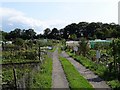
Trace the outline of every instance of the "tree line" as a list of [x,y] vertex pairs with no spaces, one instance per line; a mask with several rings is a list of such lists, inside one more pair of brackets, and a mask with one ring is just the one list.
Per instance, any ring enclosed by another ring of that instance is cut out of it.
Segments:
[[107,24],[109,23],[95,22],[90,22],[92,23],[84,22],[79,22],[78,24],[74,23],[70,24],[63,28],[58,30],[57,28],[52,28],[54,29],[47,28],[45,29],[43,34],[35,34],[37,33],[33,30],[35,29],[28,29],[28,30],[16,28],[15,30],[8,32],[1,31],[2,35],[2,40],[13,40],[17,38],[21,38],[25,40],[28,39],[37,39],[41,38],[54,39],[60,40],[62,39],[77,40],[82,37],[86,37],[84,38],[91,40],[98,39],[115,38],[119,38],[120,36],[120,25],[113,23]]

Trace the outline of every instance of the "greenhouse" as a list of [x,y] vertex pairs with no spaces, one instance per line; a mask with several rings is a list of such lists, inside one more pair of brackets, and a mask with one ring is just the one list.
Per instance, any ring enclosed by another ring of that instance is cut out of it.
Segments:
[[94,48],[95,44],[98,43],[103,43],[103,44],[112,42],[112,40],[105,40],[97,39],[95,40],[91,40],[89,41],[91,49],[92,48]]

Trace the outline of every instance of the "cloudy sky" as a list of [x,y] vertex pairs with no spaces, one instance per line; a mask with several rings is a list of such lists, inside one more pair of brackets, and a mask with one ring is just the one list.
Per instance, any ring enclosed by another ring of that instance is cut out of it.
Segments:
[[2,30],[10,32],[9,31],[16,29],[15,28],[27,29],[32,28],[38,33],[43,33],[43,30],[47,28],[51,28],[50,29],[54,28],[54,27],[59,29],[63,28],[67,25],[73,23],[78,23],[82,21],[91,22],[96,22],[111,23],[113,22],[117,24],[118,22],[118,1],[120,0],[78,0],[68,0],[64,1],[60,0],[57,1],[53,0],[44,0],[44,2],[43,2],[40,0],[25,0],[27,1],[18,0],[18,2],[17,2],[14,0],[9,0],[9,2],[6,0],[1,0],[0,11],[0,16],[1,26]]

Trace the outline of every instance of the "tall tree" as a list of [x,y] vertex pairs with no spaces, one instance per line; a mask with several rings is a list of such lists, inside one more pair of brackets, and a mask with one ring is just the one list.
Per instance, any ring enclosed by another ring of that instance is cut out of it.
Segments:
[[59,30],[57,28],[53,28],[50,34],[50,37],[54,39],[59,39]]
[[45,38],[49,38],[49,34],[51,33],[51,30],[48,28],[47,27],[44,31],[44,36]]
[[5,41],[9,39],[8,36],[10,34],[6,33],[8,32],[0,31],[0,36],[1,38],[0,39],[3,41]]
[[34,29],[29,29],[27,30],[23,29],[21,33],[21,38],[25,39],[23,40],[30,39],[34,39],[36,35],[36,31],[35,33]]
[[87,36],[86,29],[86,27],[90,24],[87,22],[81,22],[79,23],[78,23],[77,36],[78,37],[84,36],[85,38]]
[[21,34],[21,29],[17,28],[16,29],[10,32],[9,34],[9,38],[13,40],[13,39],[20,38]]
[[74,34],[76,34],[78,29],[78,25],[75,23],[73,23],[69,25],[64,28],[63,37],[66,39],[68,39],[68,36]]
[[120,75],[120,39],[115,39],[115,41],[114,39],[110,45],[111,52],[111,56],[113,56],[114,60],[113,59],[114,64],[114,68],[115,70],[118,74],[118,79],[120,82],[120,77],[119,79]]

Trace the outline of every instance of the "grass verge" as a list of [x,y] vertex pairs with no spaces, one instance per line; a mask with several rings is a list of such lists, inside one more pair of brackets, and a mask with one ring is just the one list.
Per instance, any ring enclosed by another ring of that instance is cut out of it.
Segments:
[[79,88],[77,89],[88,90],[94,90],[92,86],[84,77],[79,74],[79,73],[75,68],[66,58],[60,57],[59,56],[62,65],[65,73],[68,81],[69,83],[69,87],[72,89],[76,89]]
[[33,88],[51,88],[52,80],[52,60],[50,57],[49,59],[47,55],[45,58],[45,59],[44,63],[40,66],[40,70],[37,72],[33,74],[33,79],[32,82],[33,80],[32,87]]
[[58,54],[61,54],[62,51],[60,45],[58,47]]

